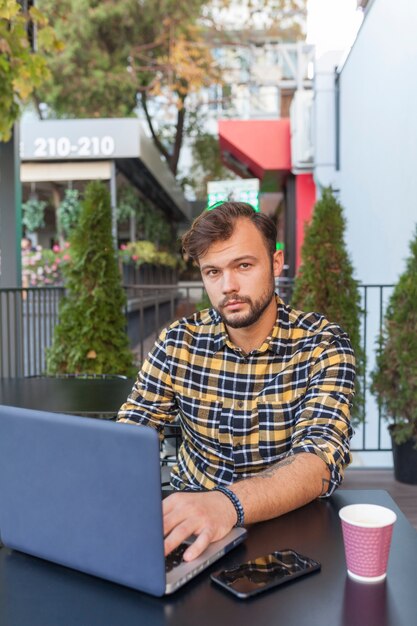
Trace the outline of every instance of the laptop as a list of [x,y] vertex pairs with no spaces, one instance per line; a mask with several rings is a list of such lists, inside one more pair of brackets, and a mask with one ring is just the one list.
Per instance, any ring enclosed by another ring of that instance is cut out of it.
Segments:
[[154,429],[96,419],[0,405],[0,540],[7,547],[158,596],[172,593],[242,541],[246,535],[246,529],[235,528],[222,540],[211,544],[199,558],[187,563],[178,558],[176,563],[167,564],[164,554],[161,477],[158,434]]

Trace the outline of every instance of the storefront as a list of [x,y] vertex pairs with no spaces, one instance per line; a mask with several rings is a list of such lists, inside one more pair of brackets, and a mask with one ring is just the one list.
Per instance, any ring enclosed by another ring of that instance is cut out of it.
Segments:
[[[42,245],[48,245],[56,232],[56,227],[54,210],[62,197],[64,191],[68,186],[82,190],[88,181],[100,179],[109,183],[113,212],[113,233],[116,240],[116,229],[117,183],[121,177],[135,188],[138,192],[166,215],[167,220],[180,224],[190,219],[190,207],[174,177],[150,138],[146,134],[139,119],[115,119],[54,120],[22,123],[20,129],[20,180],[22,184],[22,201],[34,196],[47,201],[46,224],[40,234]],[[6,201],[0,205],[0,221],[2,228],[0,248],[7,249],[7,255],[2,255],[2,272],[0,276],[0,286],[14,286],[7,277],[19,275],[14,271],[9,272],[7,265],[14,263],[20,253],[21,221],[13,202]],[[9,174],[3,170],[2,186],[18,185]],[[12,212],[18,214],[9,219]]]

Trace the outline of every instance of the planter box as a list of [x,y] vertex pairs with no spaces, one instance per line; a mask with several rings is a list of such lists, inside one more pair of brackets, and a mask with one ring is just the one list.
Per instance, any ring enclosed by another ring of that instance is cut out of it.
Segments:
[[415,447],[414,449],[415,441],[411,440],[399,445],[395,443],[394,439],[392,439],[392,447],[394,466],[394,475],[396,480],[403,483],[417,485],[417,450]]
[[392,452],[394,460],[394,472],[395,480],[397,480],[401,483],[405,483],[409,485],[417,485],[417,451],[414,447],[414,441],[408,441],[399,445],[392,441]]
[[142,343],[149,337],[153,335],[155,339],[157,333],[166,325],[174,320],[179,298],[179,294],[176,284],[171,287],[155,288],[142,289],[138,285],[136,289],[128,289],[128,298],[126,310],[127,324],[127,329],[130,345],[133,348]]
[[139,266],[132,262],[133,263],[122,263],[122,270],[123,284],[128,285],[168,285],[177,283],[178,273],[177,269],[166,266],[160,266],[146,263],[139,265]]

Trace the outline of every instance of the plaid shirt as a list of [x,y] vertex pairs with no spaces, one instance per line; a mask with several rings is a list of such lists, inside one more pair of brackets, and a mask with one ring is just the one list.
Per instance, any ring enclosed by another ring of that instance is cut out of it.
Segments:
[[217,485],[228,485],[240,479],[252,476],[291,454],[306,452],[317,454],[329,467],[331,480],[327,496],[341,483],[344,469],[350,462],[349,441],[352,434],[350,423],[350,408],[354,392],[355,360],[348,336],[338,327],[316,313],[302,313],[287,306],[277,297],[277,320],[270,335],[258,349],[246,354],[232,343],[219,316],[212,308],[176,322],[162,332],[141,370],[130,395],[119,411],[118,420],[155,427],[162,435],[164,425],[180,417],[182,441],[177,464],[172,470],[171,483],[176,490],[191,490],[211,489]]

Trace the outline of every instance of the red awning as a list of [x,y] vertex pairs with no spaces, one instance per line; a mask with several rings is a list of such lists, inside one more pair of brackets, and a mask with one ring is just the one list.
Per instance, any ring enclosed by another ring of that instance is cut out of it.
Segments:
[[246,170],[248,176],[252,175],[262,180],[267,171],[287,172],[291,171],[290,122],[289,117],[277,120],[222,120],[218,122],[220,147],[225,164],[242,175]]

